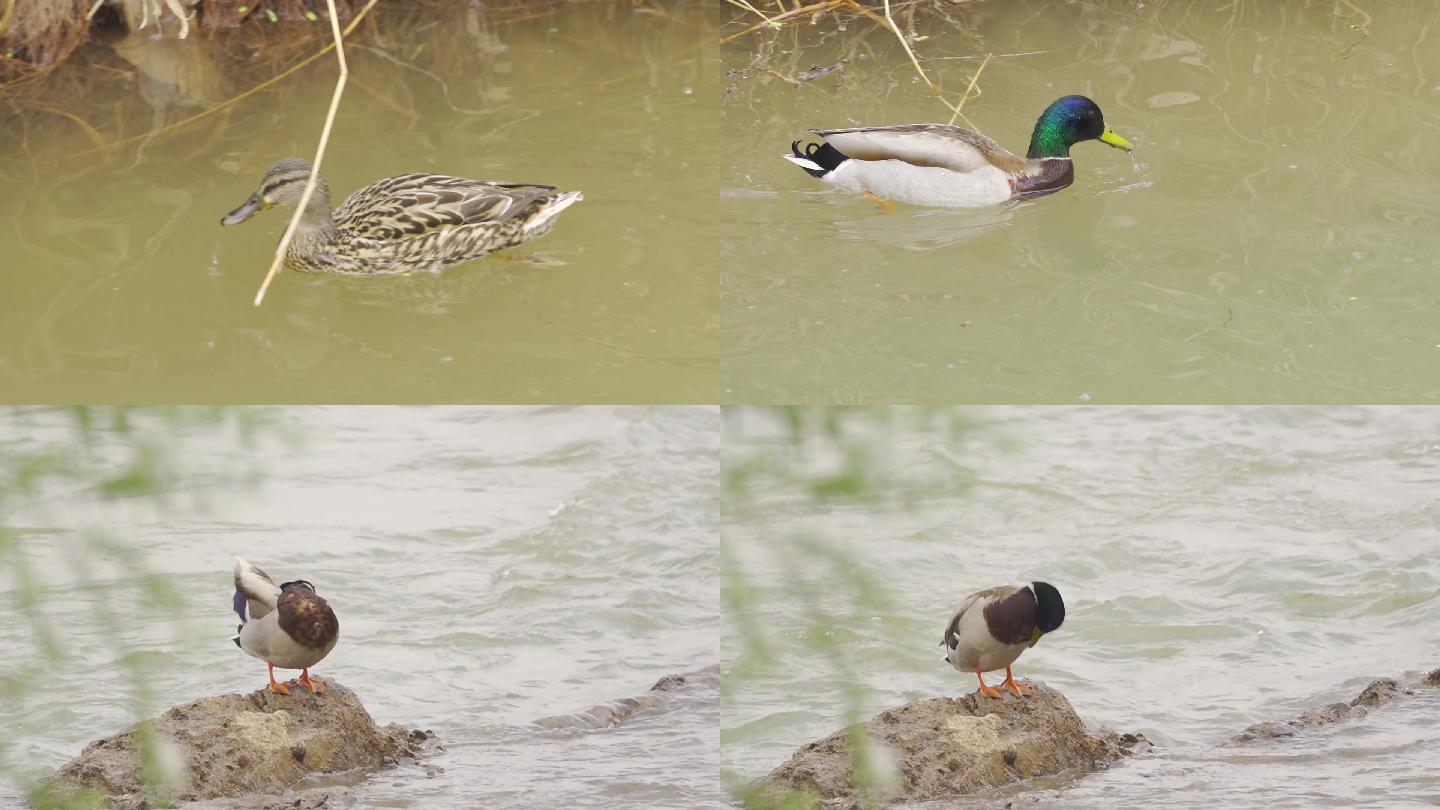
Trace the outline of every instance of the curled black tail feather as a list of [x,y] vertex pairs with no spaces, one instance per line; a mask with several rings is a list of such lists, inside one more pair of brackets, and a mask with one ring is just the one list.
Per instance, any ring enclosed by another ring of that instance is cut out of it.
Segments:
[[813,169],[801,166],[807,173],[815,177],[822,177],[832,171],[849,158],[834,147],[827,143],[808,143],[802,151],[799,140],[792,142],[792,152],[796,157],[805,159],[817,165],[820,169]]

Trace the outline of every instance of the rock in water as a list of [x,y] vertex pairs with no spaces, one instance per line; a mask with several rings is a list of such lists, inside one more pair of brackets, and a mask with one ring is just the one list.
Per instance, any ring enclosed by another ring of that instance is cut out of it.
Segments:
[[287,697],[264,689],[252,693],[216,695],[173,708],[149,722],[161,739],[155,761],[173,760],[181,780],[166,796],[147,795],[142,776],[141,726],[88,744],[80,756],[64,765],[46,787],[51,795],[93,790],[109,798],[112,807],[145,808],[168,800],[189,801],[286,792],[312,775],[351,772],[358,778],[385,765],[421,756],[433,734],[396,726],[378,727],[353,692],[328,679],[326,693],[317,696],[298,686]]
[[[1405,687],[1396,679],[1384,678],[1373,681],[1355,698],[1348,703],[1335,702],[1315,709],[1307,710],[1288,721],[1268,721],[1252,725],[1230,740],[1230,744],[1241,744],[1294,736],[1306,730],[1367,716],[1369,710],[1385,705],[1398,697],[1413,695],[1413,689]],[[1421,688],[1432,685],[1440,685],[1439,669],[1415,685]]]
[[647,694],[618,700],[608,704],[602,704],[577,713],[547,717],[535,722],[546,729],[592,730],[615,727],[644,712],[662,711],[669,707],[679,707],[686,698],[702,700],[710,699],[719,702],[720,668],[716,665],[690,673],[666,675],[653,685]]
[[[924,700],[880,713],[862,726],[872,743],[881,746],[893,762],[897,782],[879,799],[916,802],[950,797],[1077,768],[1096,768],[1149,745],[1140,735],[1090,734],[1063,694],[1042,684],[1029,681],[1035,692],[1020,701],[1007,693],[1003,701],[972,695]],[[860,790],[852,781],[852,729],[846,729],[800,748],[789,760],[760,781],[759,793],[772,796],[800,790],[821,799],[827,807],[854,807]]]

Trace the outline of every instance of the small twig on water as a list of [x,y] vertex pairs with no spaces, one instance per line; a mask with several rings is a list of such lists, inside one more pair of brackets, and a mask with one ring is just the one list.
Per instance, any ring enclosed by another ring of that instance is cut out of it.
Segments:
[[778,28],[783,27],[777,22],[773,21],[765,14],[753,5],[747,0],[726,0],[729,4],[749,11],[760,17],[767,24],[774,28]]
[[[326,0],[339,68],[339,72],[331,102],[324,124],[306,186],[276,250],[272,264],[254,299],[254,306],[260,306],[271,282],[278,272],[302,216],[316,187],[321,164],[348,76],[348,68],[334,0]],[[377,1],[371,0],[366,6],[366,10]]]
[[[908,41],[893,17],[890,0],[884,0],[884,19],[897,38],[920,78],[926,83],[933,95],[952,112],[951,124],[958,118],[963,119],[974,128],[974,124],[962,113],[963,97],[960,105],[953,104],[945,98],[942,91],[928,76],[920,64]],[[974,86],[973,78],[970,87]]]
[[[963,117],[961,110],[975,88],[979,77],[990,60],[991,54],[987,53],[984,59],[972,77],[969,84],[956,106],[949,123],[953,126],[957,117]],[[966,122],[970,123],[967,117]]]
[[765,27],[779,27],[779,23],[783,20],[806,13],[827,10],[842,5],[852,4],[854,0],[824,0],[807,6],[796,8],[766,19],[739,32],[720,39],[722,45]]
[[1364,18],[1364,22],[1349,24],[1351,29],[1360,33],[1360,37],[1348,47],[1337,57],[1337,61],[1347,59],[1371,34],[1369,26],[1373,21],[1373,16],[1360,7],[1352,0],[1340,0],[1351,8]]

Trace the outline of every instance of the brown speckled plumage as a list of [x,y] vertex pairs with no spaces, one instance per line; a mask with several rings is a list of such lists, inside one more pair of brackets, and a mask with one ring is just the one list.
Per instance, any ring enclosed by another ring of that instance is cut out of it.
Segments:
[[278,621],[281,629],[297,643],[310,648],[320,649],[332,644],[338,636],[338,620],[327,601],[305,585],[291,584],[282,591],[277,601]]
[[[320,177],[285,254],[285,267],[298,271],[350,275],[391,275],[417,271],[436,271],[539,238],[552,229],[558,213],[583,198],[579,191],[562,192],[549,185],[474,180],[438,174],[411,173],[382,179],[356,191],[331,212],[328,185]],[[311,165],[302,159],[287,159],[274,164],[248,202],[222,220],[223,224],[238,224],[258,211],[276,205],[298,205]]]

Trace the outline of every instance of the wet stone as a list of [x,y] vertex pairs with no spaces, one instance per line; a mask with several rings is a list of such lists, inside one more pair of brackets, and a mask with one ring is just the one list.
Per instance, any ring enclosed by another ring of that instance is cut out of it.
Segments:
[[1075,769],[1097,770],[1131,753],[1149,750],[1151,744],[1140,734],[1122,736],[1113,732],[1090,733],[1063,694],[1040,683],[1030,682],[1035,691],[1020,701],[1007,693],[1003,701],[970,694],[961,698],[934,698],[883,711],[861,726],[866,735],[893,764],[895,780],[882,795],[865,796],[852,779],[852,729],[845,729],[801,747],[784,763],[759,782],[755,789],[762,795],[809,794],[813,806],[840,808],[863,806],[870,799],[883,803],[928,801],[961,795]]
[[[263,689],[252,693],[216,695],[174,708],[145,723],[88,744],[79,756],[62,767],[45,788],[56,797],[89,791],[107,798],[111,807],[137,810],[164,805],[171,801],[231,800],[214,806],[240,809],[268,807],[281,800],[286,807],[324,806],[312,802],[330,802],[343,788],[329,787],[322,791],[303,791],[307,778],[344,773],[358,783],[368,774],[403,760],[416,760],[439,747],[430,732],[413,731],[397,725],[378,727],[353,692],[333,681],[327,681],[327,692],[317,695],[300,688],[285,696]],[[153,729],[154,751],[169,789],[148,789],[142,780],[142,739]]]

